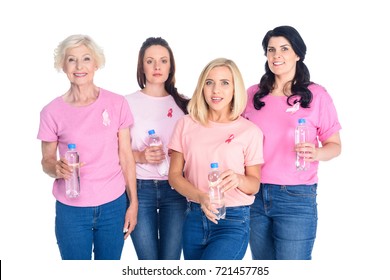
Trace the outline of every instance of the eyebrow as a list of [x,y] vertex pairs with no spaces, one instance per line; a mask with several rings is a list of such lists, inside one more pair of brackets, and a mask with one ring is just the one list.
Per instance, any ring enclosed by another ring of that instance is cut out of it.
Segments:
[[[159,58],[157,59],[168,59],[168,56],[164,56]],[[145,57],[145,59],[156,59],[153,57]]]
[[[290,44],[284,44],[282,45],[279,46],[282,47],[290,46]],[[276,48],[273,46],[268,46],[268,48]]]

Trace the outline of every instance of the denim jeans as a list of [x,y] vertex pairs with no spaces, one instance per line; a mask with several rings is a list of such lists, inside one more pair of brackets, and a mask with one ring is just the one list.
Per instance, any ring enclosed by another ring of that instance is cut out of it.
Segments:
[[63,260],[92,260],[92,249],[95,260],[120,260],[124,242],[124,237],[123,230],[125,214],[128,204],[127,196],[125,193],[114,201],[95,207],[79,207],[69,206],[57,201],[56,202],[55,232],[60,253]]
[[139,204],[137,224],[131,236],[137,256],[139,260],[180,260],[182,249],[182,230],[187,202],[186,198],[173,189],[172,189],[167,180],[143,180],[137,179],[137,187]]
[[317,204],[316,200],[317,190],[317,184],[311,185],[297,185],[291,186],[267,184],[261,184],[259,193],[256,196],[254,204],[251,205],[250,238],[250,247],[253,259],[258,260],[310,260],[313,247],[316,236],[317,224]]
[[186,215],[183,232],[183,247],[184,259],[189,260],[241,260],[244,256],[248,247],[249,237],[249,219],[250,217],[249,206],[226,207],[226,218],[218,220],[218,225],[208,220],[198,203],[189,202]]

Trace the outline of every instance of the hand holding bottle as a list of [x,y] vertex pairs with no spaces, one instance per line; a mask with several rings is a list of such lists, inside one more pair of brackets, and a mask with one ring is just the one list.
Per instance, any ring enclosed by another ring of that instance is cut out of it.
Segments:
[[[149,150],[147,151],[154,153],[154,159],[155,159],[157,155],[157,159],[159,159],[157,168],[160,175],[162,176],[166,176],[168,175],[169,167],[169,163],[163,149],[163,144],[159,136],[155,133],[154,129],[148,131],[149,136],[148,140]],[[146,157],[146,150],[145,152],[145,159]]]

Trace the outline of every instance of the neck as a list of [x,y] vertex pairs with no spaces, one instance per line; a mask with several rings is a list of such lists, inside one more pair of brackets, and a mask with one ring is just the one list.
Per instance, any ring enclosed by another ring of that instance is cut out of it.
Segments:
[[65,102],[75,105],[79,106],[83,106],[88,105],[92,103],[98,98],[100,89],[94,85],[84,86],[78,86],[72,85],[70,89],[68,91],[63,97]]
[[150,96],[157,97],[162,97],[167,96],[169,95],[167,91],[165,89],[164,84],[161,84],[157,85],[147,85],[140,91]]

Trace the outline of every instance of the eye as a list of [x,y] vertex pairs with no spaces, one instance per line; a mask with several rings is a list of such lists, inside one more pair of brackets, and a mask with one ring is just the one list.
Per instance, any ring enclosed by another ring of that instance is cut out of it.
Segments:
[[92,57],[84,57],[84,59],[83,60],[88,62],[89,61],[93,60],[90,58]]
[[220,83],[223,85],[230,85],[229,81],[225,80],[224,80]]
[[162,62],[163,64],[167,64],[168,62],[168,60],[167,59],[163,59]]
[[146,61],[147,64],[152,64],[154,62],[150,59],[149,59],[147,60]]
[[274,52],[274,48],[269,48],[268,47],[267,52]]
[[282,47],[282,51],[287,51],[290,50],[286,47]]
[[75,62],[75,59],[72,57],[68,57],[67,62]]
[[205,86],[206,84],[208,86],[213,84],[213,81],[211,80],[206,80],[205,82]]

